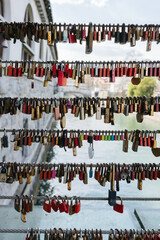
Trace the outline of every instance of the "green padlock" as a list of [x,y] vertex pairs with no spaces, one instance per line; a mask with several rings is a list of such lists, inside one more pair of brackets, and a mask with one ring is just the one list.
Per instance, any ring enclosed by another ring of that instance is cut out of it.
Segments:
[[102,131],[101,140],[104,141],[105,139],[104,131]]
[[109,133],[107,137],[107,140],[110,141],[111,139],[110,131],[107,133]]
[[83,142],[84,138],[84,134],[80,134],[80,140],[82,140]]
[[121,140],[120,131],[118,131],[117,140],[120,141]]

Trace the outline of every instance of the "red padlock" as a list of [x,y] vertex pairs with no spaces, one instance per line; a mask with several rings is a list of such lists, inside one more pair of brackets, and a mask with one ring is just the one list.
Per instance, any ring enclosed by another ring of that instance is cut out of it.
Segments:
[[67,63],[65,66],[64,75],[67,79],[69,75],[69,65]]
[[93,65],[92,63],[91,72],[91,77],[94,77],[96,75],[94,74],[95,70]]
[[134,180],[135,178],[135,172],[134,168],[131,172],[131,180]]
[[43,210],[49,213],[51,213],[51,206],[52,208],[51,202],[49,197],[47,195],[48,200],[44,200],[43,205]]
[[79,213],[81,208],[81,204],[80,199],[76,198],[75,203],[75,213]]
[[120,204],[116,202],[116,204],[113,208],[114,211],[121,213],[123,213],[124,209],[123,201],[121,197],[117,197],[121,200],[121,203]]
[[79,175],[79,180],[81,180],[82,182],[83,178],[83,174],[82,163],[80,168]]
[[27,114],[31,114],[31,110],[32,106],[27,104]]
[[152,137],[148,136],[147,141],[147,146],[151,147],[151,138]]
[[46,165],[45,169],[43,171],[43,179],[46,180],[47,180],[48,176],[47,165]]
[[59,196],[61,198],[62,202],[63,203],[59,203],[59,210],[62,214],[62,212],[66,212],[67,208],[67,206],[66,208],[67,203],[64,199]]
[[88,134],[84,134],[84,140],[88,140]]
[[44,68],[42,66],[40,72],[40,77],[43,77],[44,75]]
[[120,77],[123,77],[123,66],[121,64],[120,69]]
[[153,76],[153,70],[152,63],[150,63],[150,67],[148,69],[148,75],[149,77]]
[[151,167],[151,169],[149,171],[149,179],[152,180],[153,180],[153,167]]
[[57,76],[57,72],[56,65],[54,64],[52,69],[53,73],[53,78],[56,78]]
[[143,146],[143,136],[140,136],[139,140],[140,146]]
[[102,77],[106,77],[106,67],[104,63],[102,74]]
[[59,70],[58,73],[58,86],[63,86],[63,84],[64,72]]
[[18,76],[18,69],[15,65],[15,68],[13,68],[13,76],[16,77]]
[[57,212],[59,208],[59,201],[55,199],[51,201],[51,206],[54,211]]
[[128,69],[127,70],[127,77],[132,77],[133,73],[133,68],[129,65]]
[[126,75],[127,77],[127,67],[124,63],[123,70],[123,75]]
[[110,64],[108,64],[106,71],[106,77],[110,77]]
[[31,146],[32,144],[32,137],[30,135],[28,138],[28,146]]
[[74,145],[75,147],[78,146],[78,138],[76,137],[74,137]]
[[74,28],[76,28],[76,26],[73,26],[73,30],[69,29],[68,30],[68,35],[69,43],[76,43],[77,42],[76,37],[74,33]]
[[75,114],[76,107],[75,103],[72,107],[71,113],[74,114]]
[[22,108],[22,113],[28,114],[27,113],[27,106],[28,106],[26,102],[24,102]]
[[85,41],[86,39],[86,29],[84,24],[84,27],[82,31],[82,40]]
[[50,180],[52,176],[52,174],[51,165],[50,168],[49,168],[47,176],[48,176],[48,180]]
[[52,144],[51,142],[53,148],[55,145],[55,136],[53,134],[52,139]]
[[9,66],[8,67],[8,76],[13,76],[13,66],[11,65]]
[[141,180],[145,180],[145,174],[146,174],[144,169],[142,169],[141,178]]
[[155,163],[154,165],[155,169],[153,171],[153,176],[154,180],[157,180],[158,174],[158,173]]
[[22,70],[21,65],[18,69],[18,77],[21,77],[22,75]]
[[94,179],[95,178],[98,182],[100,179],[100,166],[97,164],[95,171]]
[[28,212],[30,212],[30,208],[29,197],[27,195],[25,196],[26,198],[25,211]]
[[100,64],[98,71],[98,77],[102,77],[102,65]]
[[94,135],[94,140],[96,141],[100,140],[98,138],[98,135]]
[[115,76],[118,77],[120,76],[120,71],[119,64],[116,64],[115,72]]

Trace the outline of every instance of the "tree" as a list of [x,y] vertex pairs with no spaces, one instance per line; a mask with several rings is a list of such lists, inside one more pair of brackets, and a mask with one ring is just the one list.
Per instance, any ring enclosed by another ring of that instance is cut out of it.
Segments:
[[155,87],[156,87],[156,82],[155,78],[149,77],[145,77],[147,78],[142,79],[140,84],[138,85],[134,85],[131,83],[129,84],[128,91],[128,96],[132,97],[135,96],[135,97],[140,96],[144,96],[151,97],[153,95]]

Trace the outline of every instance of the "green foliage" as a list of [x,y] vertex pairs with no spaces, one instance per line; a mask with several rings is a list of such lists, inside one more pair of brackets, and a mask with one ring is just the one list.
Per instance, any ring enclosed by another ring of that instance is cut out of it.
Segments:
[[129,84],[128,91],[128,96],[132,97],[135,96],[135,97],[140,96],[144,96],[151,97],[153,95],[155,87],[156,87],[156,82],[155,78],[149,77],[147,77],[143,79],[139,85],[134,85],[131,83]]

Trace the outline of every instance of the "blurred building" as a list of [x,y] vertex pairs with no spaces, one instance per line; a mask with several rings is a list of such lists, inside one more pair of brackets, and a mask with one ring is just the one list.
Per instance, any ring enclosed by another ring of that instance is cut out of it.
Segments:
[[[52,12],[49,0],[0,0],[0,20],[8,22],[29,22],[46,23],[53,22]],[[49,87],[43,87],[43,83],[44,79],[34,76],[34,88],[31,90],[31,80],[26,78],[26,75],[22,77],[14,77],[4,76],[0,78],[0,97],[9,97],[48,98],[54,97],[55,89],[57,84],[56,80],[49,82]],[[5,42],[8,48],[0,48],[0,59],[8,61],[13,60],[27,60],[44,61],[57,60],[57,55],[56,46],[49,47],[46,40],[42,40],[38,43],[33,41],[29,41],[26,37],[25,43],[21,43],[18,39],[14,45],[13,40]],[[48,150],[46,147],[41,144],[37,144],[33,143],[31,147],[27,146],[24,146],[17,151],[14,151],[14,143],[10,141],[10,134],[8,134],[9,144],[9,148],[3,148],[0,152],[0,161],[5,158],[6,162],[28,162],[26,163],[46,161],[45,160]],[[14,117],[9,114],[0,116],[0,128],[18,129],[26,128],[31,129],[51,129],[55,122],[52,114],[44,114],[42,119],[39,119],[35,121],[31,121],[31,117],[19,112]],[[19,185],[17,181],[12,184],[8,184],[0,183],[0,190],[2,195],[7,195],[9,192],[11,195],[25,193],[29,193],[35,191],[35,187],[37,186],[37,180],[33,178],[32,184],[27,185],[25,178],[23,184]],[[1,199],[0,204],[8,204],[9,200],[3,201]],[[3,135],[3,133],[0,133],[0,140]]]
[[[0,0],[0,20],[10,22],[27,22],[46,23],[53,22],[52,10],[51,7],[50,0]],[[26,39],[26,42],[22,44],[19,40],[14,45],[12,40],[8,42],[8,49],[1,49],[0,56],[3,60],[22,60],[20,59],[28,60],[33,59],[31,60],[48,61],[57,59],[57,55],[56,46],[48,46],[46,41],[41,39],[39,43]]]

